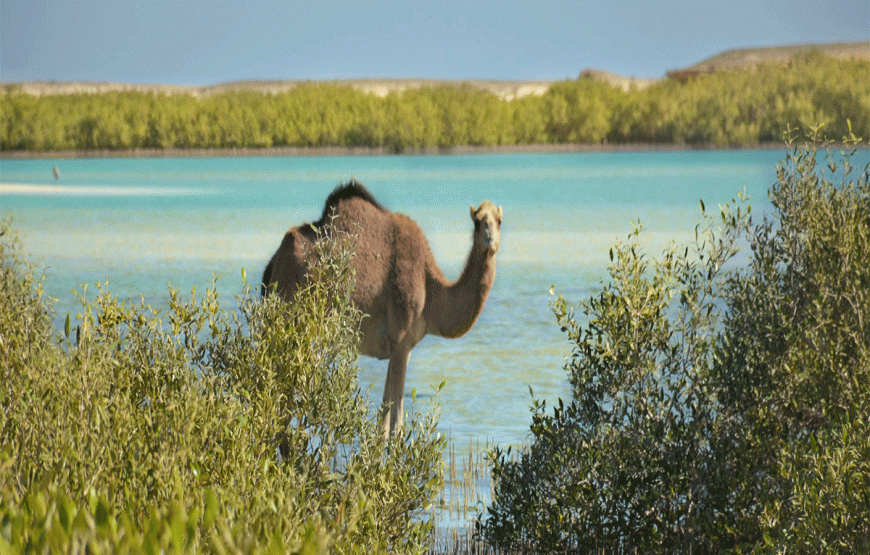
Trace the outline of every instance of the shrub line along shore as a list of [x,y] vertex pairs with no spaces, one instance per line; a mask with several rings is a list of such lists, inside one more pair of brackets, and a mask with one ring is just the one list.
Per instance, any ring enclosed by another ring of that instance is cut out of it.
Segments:
[[732,147],[715,145],[641,143],[615,144],[548,144],[434,147],[422,148],[410,148],[398,151],[389,147],[354,147],[332,146],[308,147],[199,148],[183,149],[179,148],[96,149],[53,150],[49,151],[22,151],[18,150],[0,151],[0,159],[67,159],[90,158],[144,158],[175,157],[232,157],[253,156],[273,157],[425,155],[500,154],[540,154],[618,152],[670,152],[716,150],[774,150],[783,148],[784,143],[780,141],[746,146]]
[[[2,157],[258,156],[425,154],[671,150],[724,148],[763,148],[768,143],[779,144],[791,130],[822,126],[827,137],[870,136],[870,108],[864,100],[870,92],[866,77],[870,60],[870,49],[859,43],[842,56],[838,49],[811,49],[794,57],[794,49],[776,50],[781,56],[761,64],[767,58],[740,52],[724,60],[722,72],[714,62],[648,87],[624,86],[600,72],[585,72],[577,79],[538,85],[538,89],[500,82],[510,90],[492,91],[493,83],[423,82],[371,82],[378,90],[362,88],[362,83],[237,83],[208,88],[209,94],[162,94],[147,86],[62,83],[0,84],[0,149]],[[41,94],[40,90],[69,94]],[[34,85],[36,95],[26,93]]]

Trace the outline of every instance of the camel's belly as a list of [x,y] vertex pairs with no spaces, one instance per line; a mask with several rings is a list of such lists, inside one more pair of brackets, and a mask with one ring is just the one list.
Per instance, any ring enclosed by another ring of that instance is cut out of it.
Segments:
[[380,359],[388,359],[391,357],[393,346],[388,334],[386,322],[382,319],[375,320],[367,314],[363,319],[361,326],[361,334],[360,353],[369,356]]
[[392,357],[397,345],[402,344],[408,349],[413,348],[426,334],[424,321],[420,318],[414,319],[408,328],[395,329],[391,331],[387,318],[365,315],[361,324],[361,334],[360,353],[369,356],[381,359],[388,359]]

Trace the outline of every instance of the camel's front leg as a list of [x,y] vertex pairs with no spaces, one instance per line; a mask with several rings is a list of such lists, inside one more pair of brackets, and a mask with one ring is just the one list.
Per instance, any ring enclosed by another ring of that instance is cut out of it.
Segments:
[[390,359],[386,378],[382,405],[380,414],[381,422],[386,437],[391,433],[400,434],[403,423],[403,398],[406,373],[411,348],[399,347],[393,353]]

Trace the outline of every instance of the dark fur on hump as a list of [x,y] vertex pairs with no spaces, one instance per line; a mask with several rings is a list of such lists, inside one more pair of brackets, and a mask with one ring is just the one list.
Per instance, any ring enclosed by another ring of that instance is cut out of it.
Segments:
[[328,222],[334,210],[341,201],[346,199],[357,198],[364,200],[380,210],[385,211],[386,209],[376,200],[371,192],[362,184],[355,179],[351,179],[351,181],[345,184],[337,186],[330,194],[326,200],[321,218],[314,225],[319,227]]

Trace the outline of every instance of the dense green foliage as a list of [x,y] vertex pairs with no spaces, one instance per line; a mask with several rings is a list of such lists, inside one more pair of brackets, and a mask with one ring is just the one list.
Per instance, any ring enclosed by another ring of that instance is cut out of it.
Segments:
[[64,335],[54,332],[39,280],[20,258],[14,236],[4,224],[0,250],[0,553],[33,552],[76,553],[227,553],[424,552],[429,544],[431,526],[420,514],[441,487],[444,439],[436,433],[433,412],[406,420],[405,435],[386,439],[356,381],[358,315],[349,301],[354,281],[348,263],[353,245],[346,241],[324,241],[311,285],[290,306],[276,299],[242,298],[238,310],[221,309],[214,289],[185,301],[173,291],[169,309],[161,314],[140,303],[118,300],[101,287],[94,299],[84,300],[78,323],[68,321]]
[[[639,229],[611,251],[610,279],[599,294],[581,303],[577,315],[560,295],[552,309],[574,348],[567,365],[573,397],[549,411],[541,401],[534,404],[531,445],[516,454],[497,448],[492,454],[495,499],[478,525],[481,536],[493,545],[549,551],[671,553],[863,553],[870,551],[870,193],[870,166],[856,170],[850,164],[850,153],[820,161],[815,146],[794,148],[778,170],[778,182],[769,190],[773,210],[755,223],[744,200],[722,208],[720,219],[707,217],[690,246],[670,246],[658,260],[646,256],[639,245]],[[748,246],[745,258],[735,257]]]
[[310,84],[276,95],[247,92],[235,92],[199,98],[138,93],[118,93],[35,97],[10,91],[0,97],[0,150],[35,150],[169,148],[216,148],[300,146],[379,147],[399,151],[422,148],[563,143],[640,143],[748,145],[781,140],[784,130],[822,123],[833,134],[846,134],[848,119],[856,133],[870,137],[870,61],[838,61],[816,53],[795,58],[789,65],[764,65],[752,70],[704,75],[685,83],[669,79],[644,90],[626,92],[589,78],[557,83],[542,97],[526,97],[509,101],[470,86],[456,87],[442,86],[389,94],[383,98],[340,85]]

